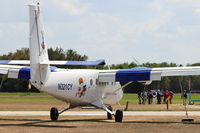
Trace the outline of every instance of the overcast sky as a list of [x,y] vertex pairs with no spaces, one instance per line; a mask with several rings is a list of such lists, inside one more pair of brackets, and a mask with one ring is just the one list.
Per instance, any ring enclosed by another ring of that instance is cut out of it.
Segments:
[[[174,62],[178,64],[183,64],[200,62],[200,0],[41,0],[40,3],[43,16],[43,20],[45,28],[47,47],[61,47],[64,49],[71,49],[75,50],[79,53],[88,55],[89,60],[105,59],[108,64],[114,64],[126,62],[132,62],[135,57],[140,63],[149,62]],[[24,47],[28,47],[28,7],[25,5],[36,1],[30,0],[0,0],[0,55],[15,51]]]

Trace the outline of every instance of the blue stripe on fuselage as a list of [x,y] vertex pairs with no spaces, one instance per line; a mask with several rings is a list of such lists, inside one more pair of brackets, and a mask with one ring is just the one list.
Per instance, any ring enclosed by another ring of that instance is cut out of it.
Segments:
[[136,68],[128,69],[123,69],[119,70],[116,74],[116,81],[122,82],[137,81],[149,81],[150,79],[150,73],[152,69],[151,68],[139,67],[134,67]]

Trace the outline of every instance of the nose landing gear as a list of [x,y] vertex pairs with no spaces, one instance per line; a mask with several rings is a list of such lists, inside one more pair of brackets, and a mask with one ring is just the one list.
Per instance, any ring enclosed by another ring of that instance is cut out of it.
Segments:
[[[107,114],[107,119],[111,120],[112,118],[112,113],[111,115],[108,111]],[[111,111],[113,110],[111,106],[106,107]]]

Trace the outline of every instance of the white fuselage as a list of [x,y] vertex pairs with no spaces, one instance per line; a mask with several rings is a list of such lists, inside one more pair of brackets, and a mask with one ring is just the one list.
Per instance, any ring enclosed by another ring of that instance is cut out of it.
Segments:
[[88,70],[84,69],[80,70],[72,69],[67,70],[54,72],[51,72],[48,77],[44,84],[41,86],[36,86],[39,90],[49,94],[61,100],[69,103],[75,105],[91,105],[91,103],[101,98],[102,99],[104,104],[113,104],[117,103],[121,99],[123,95],[123,91],[118,88],[122,88],[119,82],[99,82],[98,80],[99,70]]

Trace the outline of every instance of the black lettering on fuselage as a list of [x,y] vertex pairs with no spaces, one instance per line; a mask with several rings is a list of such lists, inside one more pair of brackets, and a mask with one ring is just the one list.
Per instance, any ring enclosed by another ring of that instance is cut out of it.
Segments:
[[59,83],[58,86],[58,90],[72,90],[72,88],[73,84],[61,83]]

